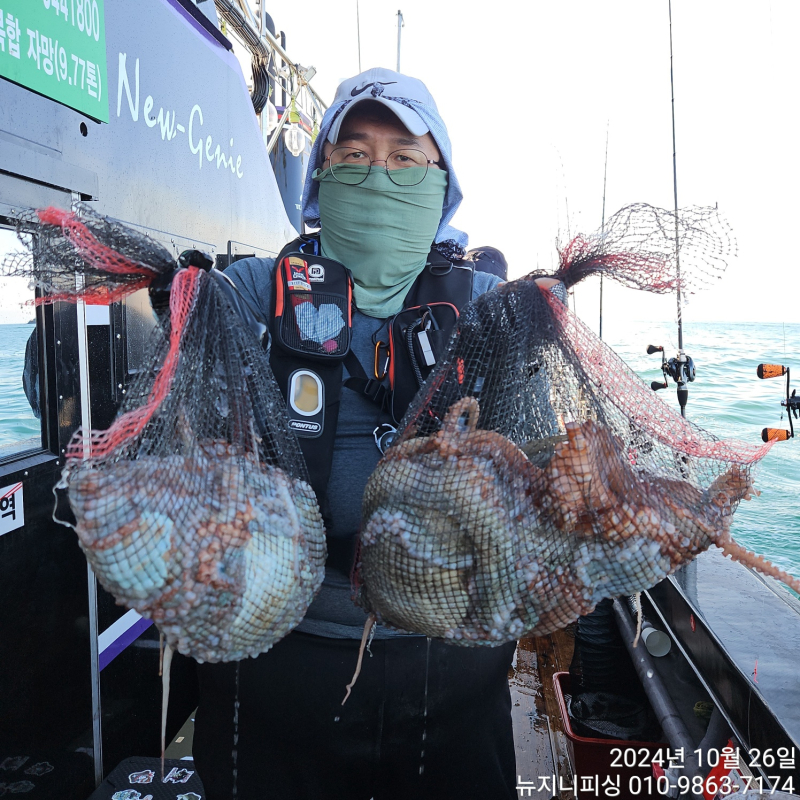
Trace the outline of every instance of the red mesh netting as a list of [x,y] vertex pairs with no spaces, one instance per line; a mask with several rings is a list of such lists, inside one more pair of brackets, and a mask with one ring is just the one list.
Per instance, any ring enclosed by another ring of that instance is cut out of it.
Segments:
[[730,227],[715,207],[692,207],[681,209],[678,215],[671,211],[640,203],[624,207],[608,220],[602,230],[592,235],[578,235],[559,249],[559,268],[555,275],[569,287],[590,275],[602,274],[626,286],[656,293],[681,292],[686,296],[722,277],[730,256],[735,253],[736,246]]
[[[407,412],[400,435],[371,476],[365,492],[358,575],[361,603],[382,621],[402,629],[467,644],[498,644],[524,635],[548,633],[591,611],[600,599],[647,589],[712,545],[800,590],[800,582],[739,547],[730,538],[730,523],[738,503],[752,495],[752,467],[771,447],[719,440],[673,412],[549,290],[543,292],[530,275],[481,296],[464,310],[450,345]],[[559,274],[569,282],[599,271],[628,285],[662,291],[675,286],[674,215],[648,206],[633,206],[614,215],[605,234],[574,239],[563,252]],[[728,230],[714,209],[688,211],[691,225],[679,217],[683,289],[723,269]]]
[[174,264],[173,259],[154,241],[120,225],[87,211],[83,219],[74,213],[51,207],[27,214],[19,221],[18,232],[21,239],[29,248],[27,252],[15,254],[4,263],[4,274],[12,276],[32,277],[45,295],[36,300],[37,304],[80,299],[89,304],[108,304],[149,285],[158,275],[167,273]]

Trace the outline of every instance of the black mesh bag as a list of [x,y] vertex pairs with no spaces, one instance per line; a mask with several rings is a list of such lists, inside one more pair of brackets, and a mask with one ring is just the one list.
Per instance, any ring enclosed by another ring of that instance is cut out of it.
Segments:
[[138,289],[160,287],[168,302],[143,357],[144,369],[133,379],[117,417],[106,431],[77,431],[68,448],[59,490],[66,490],[80,543],[101,584],[122,604],[154,620],[170,646],[201,661],[233,661],[264,652],[300,622],[323,578],[325,554],[324,529],[299,446],[288,427],[284,403],[260,342],[232,307],[224,286],[206,270],[193,266],[180,269],[166,251],[147,237],[83,209],[80,216],[49,208],[34,215],[36,233],[26,237],[32,252],[7,263],[6,274],[30,275],[44,291],[41,302],[66,301],[110,302]]

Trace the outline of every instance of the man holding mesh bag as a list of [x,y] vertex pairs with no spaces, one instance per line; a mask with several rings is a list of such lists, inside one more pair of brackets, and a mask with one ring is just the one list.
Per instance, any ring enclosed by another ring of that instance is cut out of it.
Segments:
[[[660,293],[688,290],[717,278],[731,249],[730,229],[714,207],[670,212],[641,203],[622,208],[597,235],[577,236],[562,247],[556,277],[529,276],[509,284],[473,269],[460,258],[466,237],[448,226],[461,198],[446,130],[423,83],[377,68],[341,83],[313,149],[303,198],[304,220],[322,231],[289,244],[274,261],[248,258],[228,271],[250,303],[271,320],[270,365],[286,399],[290,427],[297,433],[326,525],[328,554],[324,586],[297,629],[264,655],[232,665],[203,665],[194,754],[210,798],[228,797],[234,784],[247,797],[385,798],[389,797],[515,797],[515,768],[507,672],[518,636],[547,634],[590,612],[601,598],[642,592],[713,544],[738,560],[800,589],[800,583],[732,541],[729,528],[737,504],[752,495],[752,467],[770,448],[716,439],[672,411],[564,305],[564,288],[598,272],[634,288]],[[343,706],[340,702],[358,656],[359,682]],[[378,619],[368,658],[359,659],[371,624]],[[351,573],[361,608],[351,602]]]
[[[455,327],[453,309],[499,284],[498,277],[477,271],[460,258],[467,236],[448,225],[462,197],[450,157],[450,141],[431,95],[420,81],[385,69],[372,69],[340,84],[312,153],[303,199],[304,220],[321,234],[291,244],[278,258],[241,260],[226,271],[252,305],[273,322],[271,365],[286,396],[291,425],[299,434],[326,523],[329,555],[323,587],[298,629],[260,658],[240,662],[238,680],[237,789],[241,797],[405,798],[426,796],[515,797],[515,766],[507,674],[515,644],[471,650],[378,626],[356,688],[344,707],[340,702],[355,665],[367,614],[352,602],[351,579],[364,488],[409,401]],[[232,665],[201,666],[201,700],[196,722],[194,757],[211,799],[230,795],[233,767],[230,749],[237,678]],[[350,272],[337,284],[336,273],[341,264]]]
[[[251,305],[271,322],[270,361],[215,287],[228,280],[200,261],[174,264],[170,255],[143,236],[84,208],[80,216],[51,208],[36,212],[38,257],[11,261],[10,274],[33,275],[46,301],[115,300],[143,287],[168,288],[169,313],[155,332],[145,371],[132,384],[119,415],[108,431],[79,432],[70,444],[60,488],[67,488],[80,542],[103,585],[122,603],[156,620],[169,645],[201,661],[201,692],[194,751],[209,797],[513,797],[515,764],[506,673],[517,636],[546,634],[589,612],[602,597],[641,592],[711,545],[799,590],[800,583],[737,544],[730,537],[731,514],[752,491],[751,467],[770,449],[717,440],[673,413],[563,305],[563,284],[534,275],[505,285],[461,260],[463,235],[447,226],[461,198],[445,129],[422,83],[387,70],[371,70],[341,85],[314,149],[304,196],[305,219],[322,232],[289,243],[274,262],[249,258],[228,271]],[[715,209],[691,208],[678,214],[635,203],[612,216],[598,236],[577,236],[561,249],[558,277],[568,286],[596,272],[653,292],[685,291],[697,277],[715,277],[725,267],[727,227]],[[381,622],[355,692],[344,709],[339,699],[374,620]],[[322,579],[323,531],[315,494],[327,529],[328,560],[321,594],[304,614]],[[369,617],[350,602],[351,571]]]

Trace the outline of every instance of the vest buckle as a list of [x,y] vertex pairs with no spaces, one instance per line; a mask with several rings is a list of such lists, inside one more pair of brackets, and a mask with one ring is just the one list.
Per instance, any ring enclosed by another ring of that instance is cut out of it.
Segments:
[[363,386],[362,393],[375,403],[382,407],[387,397],[387,387],[379,381],[373,378],[367,378]]

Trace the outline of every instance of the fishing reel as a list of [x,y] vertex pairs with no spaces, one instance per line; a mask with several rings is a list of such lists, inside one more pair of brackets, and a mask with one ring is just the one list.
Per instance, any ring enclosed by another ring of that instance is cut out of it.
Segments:
[[782,365],[768,364],[759,364],[757,368],[757,376],[761,379],[786,376],[786,399],[781,401],[781,406],[787,409],[787,413],[790,429],[764,428],[762,432],[762,439],[765,443],[773,440],[784,441],[794,437],[794,432],[792,418],[800,419],[800,397],[796,396],[796,389],[792,390],[790,395],[790,369]]
[[676,357],[667,359],[664,352],[664,348],[660,346],[648,345],[646,352],[650,355],[659,352],[663,355],[661,367],[664,378],[664,382],[656,381],[651,382],[651,389],[655,391],[668,388],[670,377],[677,385],[677,392],[679,404],[683,414],[688,398],[688,391],[687,384],[694,381],[696,377],[696,369],[692,358],[687,355],[681,350]]

